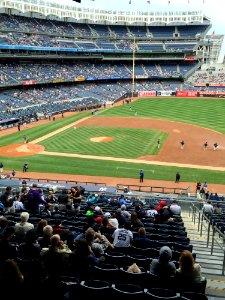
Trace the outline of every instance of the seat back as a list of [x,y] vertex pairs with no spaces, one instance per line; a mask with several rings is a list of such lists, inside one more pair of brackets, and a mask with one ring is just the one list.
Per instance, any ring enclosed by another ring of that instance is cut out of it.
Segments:
[[97,279],[98,280],[102,280],[106,281],[110,283],[114,283],[121,279],[121,272],[122,272],[117,265],[109,264],[101,264],[97,266],[95,266],[92,268],[92,272],[93,278]]
[[176,285],[178,290],[177,291],[181,293],[186,292],[192,292],[205,294],[206,287],[207,283],[207,280],[204,276],[200,281],[196,281],[190,280],[191,279],[186,277],[188,276],[184,276],[178,272],[176,274]]
[[114,298],[118,300],[122,300],[135,299],[139,300],[140,299],[144,299],[146,298],[146,294],[142,288],[138,285],[132,284],[113,284],[112,287],[112,298]]
[[146,283],[150,281],[149,280],[148,273],[146,272],[134,273],[126,271],[128,270],[121,269],[120,272],[121,272],[120,283],[129,284],[138,284],[141,288],[145,288],[146,287]]
[[208,300],[208,298],[205,294],[199,293],[189,292],[186,292],[182,293],[182,295],[183,299],[192,300]]
[[110,295],[111,288],[110,284],[106,281],[96,280],[87,280],[80,282],[80,284],[73,284],[70,288],[68,295],[70,296],[66,297],[71,300],[75,300],[80,298],[85,299],[90,299],[103,298],[105,294],[106,295]]
[[158,299],[171,300],[175,299],[177,300],[179,299],[175,292],[173,290],[161,288],[151,288],[146,291],[147,296],[148,294],[148,299],[151,300],[160,300]]

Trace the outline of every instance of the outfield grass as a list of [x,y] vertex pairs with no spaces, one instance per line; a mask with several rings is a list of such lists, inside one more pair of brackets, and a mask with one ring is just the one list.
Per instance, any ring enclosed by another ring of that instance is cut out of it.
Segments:
[[[109,161],[102,161],[86,159],[38,155],[26,157],[0,157],[0,159],[4,164],[4,170],[12,170],[21,171],[25,161],[29,162],[29,171],[38,172],[87,175],[106,176],[130,178],[138,178],[140,169],[144,169],[145,173],[145,179],[170,180],[174,181],[176,172],[179,171],[181,175],[181,181],[197,182],[198,180],[205,181],[209,183],[217,183],[224,184],[224,172],[195,169],[172,167],[150,165]],[[219,99],[206,99],[162,98],[141,99],[130,105],[132,110],[126,105],[119,107],[113,107],[100,113],[104,116],[126,116],[124,117],[134,116],[134,111],[138,112],[137,117],[147,117],[173,120],[190,123],[209,128],[225,133],[224,120],[225,104],[225,100]],[[24,132],[30,141],[42,136],[91,114],[87,112],[47,123],[47,124],[17,132],[8,136],[0,137],[0,146],[18,143],[23,143]],[[61,152],[65,152],[66,141],[65,137],[66,130],[63,135],[64,139],[63,143],[60,149]],[[71,131],[74,129],[68,129],[68,134],[71,139]],[[43,142],[49,144],[50,139]],[[95,143],[89,143],[93,147]],[[91,154],[95,155],[92,150]]]
[[158,119],[171,120],[193,124],[198,125],[202,127],[209,128],[215,130],[219,132],[225,133],[225,122],[224,118],[225,112],[225,99],[205,98],[161,98],[156,97],[152,98],[146,98],[140,99],[132,103],[121,106],[116,106],[112,109],[104,111],[101,116],[118,116],[125,117],[135,116],[135,112],[137,112],[137,117],[146,117]]
[[[154,154],[158,153],[157,143],[156,142],[159,137],[162,145],[168,134],[157,130],[134,129],[130,128],[118,128],[99,126],[85,126],[83,127],[76,127],[78,129],[70,128],[41,142],[46,151],[55,152],[72,153],[89,155],[128,158],[137,158],[141,156]],[[103,142],[99,143],[90,141],[91,137],[92,138],[101,136],[112,137],[112,142]]]
[[22,171],[24,162],[28,162],[29,166],[29,172],[57,173],[68,174],[68,181],[70,178],[69,174],[87,175],[94,176],[105,176],[125,178],[139,178],[140,169],[145,170],[145,179],[163,180],[174,181],[177,170],[181,175],[181,181],[189,182],[206,181],[209,183],[213,183],[224,184],[224,172],[196,169],[183,168],[141,164],[110,161],[103,161],[87,159],[39,155],[34,156],[24,157],[17,157],[9,158],[5,157],[0,159],[4,164],[4,169]]
[[[85,113],[81,113],[70,116],[70,117],[58,119],[54,121],[49,121],[48,123],[31,128],[23,129],[19,132],[16,132],[12,134],[1,137],[0,138],[0,146],[4,146],[12,144],[22,144],[24,143],[23,138],[24,134],[26,134],[28,140],[31,141],[41,137],[50,133],[65,126],[77,121],[83,118],[91,115],[91,113],[89,112],[83,112]],[[28,126],[29,128],[29,123]]]

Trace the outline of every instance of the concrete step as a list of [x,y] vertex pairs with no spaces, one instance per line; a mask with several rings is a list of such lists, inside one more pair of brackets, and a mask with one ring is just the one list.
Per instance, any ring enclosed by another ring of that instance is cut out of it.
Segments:
[[225,300],[225,276],[222,276],[222,268],[224,253],[215,243],[214,247],[214,251],[211,256],[211,250],[212,232],[210,232],[209,243],[209,247],[207,247],[208,229],[208,224],[204,222],[204,226],[202,228],[202,234],[200,237],[200,231],[198,231],[198,223],[196,220],[195,225],[188,213],[182,215],[185,228],[187,232],[187,236],[190,238],[190,242],[193,246],[193,253],[196,253],[196,262],[200,264],[202,268],[202,275],[206,277],[207,279],[206,295],[208,296],[208,300]]

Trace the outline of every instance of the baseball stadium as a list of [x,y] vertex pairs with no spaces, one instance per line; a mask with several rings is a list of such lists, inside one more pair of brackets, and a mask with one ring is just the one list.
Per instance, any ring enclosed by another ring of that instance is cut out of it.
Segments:
[[212,24],[210,18],[200,11],[169,12],[106,10],[94,6],[84,7],[81,0],[62,4],[51,0],[0,0],[0,212],[0,295],[9,299],[19,295],[26,297],[65,299],[71,300],[86,296],[115,295],[122,299],[132,298],[161,299],[203,299],[214,300],[225,299],[225,129],[224,125],[225,99],[225,64],[218,62],[225,34],[209,34]]

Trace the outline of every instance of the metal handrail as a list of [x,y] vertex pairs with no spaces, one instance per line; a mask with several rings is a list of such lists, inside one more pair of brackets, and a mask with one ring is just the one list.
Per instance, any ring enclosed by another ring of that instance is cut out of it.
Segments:
[[211,256],[213,253],[214,247],[214,243],[216,243],[218,247],[222,250],[224,255],[223,257],[222,274],[223,276],[225,272],[225,249],[222,245],[221,247],[220,240],[219,242],[215,236],[215,232],[217,232],[225,241],[225,234],[220,231],[220,229],[218,229],[214,224],[213,229],[212,239],[211,250]]
[[146,186],[140,185],[122,184],[121,183],[117,184],[117,190],[123,190],[125,186],[126,187],[130,190],[134,191],[145,192],[151,192],[166,193],[171,194],[169,193],[176,194],[187,194],[187,189],[183,188],[174,187],[156,186]]
[[[216,243],[219,248],[223,251],[223,257],[222,274],[220,275],[224,275],[225,273],[225,248],[222,244],[221,246],[221,241],[216,238],[215,233],[216,233],[225,240],[225,234],[221,232],[221,230],[215,225],[213,225],[209,217],[203,213],[200,209],[196,207],[195,203],[192,202],[190,206],[189,213],[189,217],[192,211],[192,220],[194,223],[195,225],[196,217],[198,218],[198,231],[200,231],[200,236],[202,236],[202,230],[204,226],[207,230],[207,240],[206,244],[208,248],[209,247],[210,239],[210,232],[212,227],[213,233],[212,231],[211,251],[211,255],[213,254],[214,248],[214,244]],[[204,224],[204,221],[208,222],[207,223],[207,225]]]
[[13,180],[24,180],[29,181],[46,182],[64,183],[67,184],[80,184],[91,185],[98,186],[98,185],[102,186],[106,186],[106,183],[94,182],[86,181],[82,182],[84,181],[68,180],[46,179],[47,178],[41,179],[34,178],[16,177],[10,177],[6,179]]

